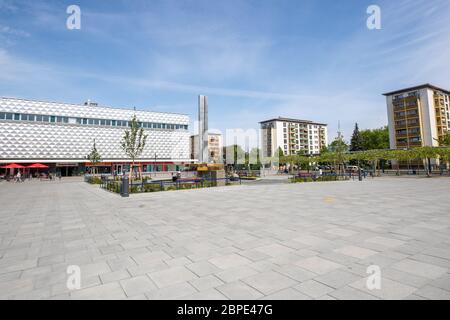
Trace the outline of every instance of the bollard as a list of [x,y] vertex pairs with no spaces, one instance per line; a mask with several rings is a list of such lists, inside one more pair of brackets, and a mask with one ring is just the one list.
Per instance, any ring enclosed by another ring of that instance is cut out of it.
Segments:
[[124,175],[123,179],[122,177],[122,185],[121,196],[124,197],[129,197],[129,179],[127,175]]

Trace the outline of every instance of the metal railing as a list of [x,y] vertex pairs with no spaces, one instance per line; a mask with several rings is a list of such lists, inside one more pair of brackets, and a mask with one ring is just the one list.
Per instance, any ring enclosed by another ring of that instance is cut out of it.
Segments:
[[[238,184],[242,184],[242,180],[239,178],[232,178],[228,177],[224,178],[188,178],[172,180],[131,180],[128,184],[129,188],[124,188],[124,179],[111,179],[103,177],[100,187],[106,190],[126,196],[125,193],[127,193],[125,189],[128,189],[130,194],[137,193],[156,192],[176,190],[184,190],[205,188],[221,186],[221,181],[225,182],[224,185]],[[126,179],[127,183],[128,179]]]

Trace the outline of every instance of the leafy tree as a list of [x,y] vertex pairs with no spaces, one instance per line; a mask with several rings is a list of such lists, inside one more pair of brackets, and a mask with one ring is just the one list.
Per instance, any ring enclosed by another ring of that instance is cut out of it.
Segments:
[[450,147],[450,133],[446,133],[445,135],[440,137],[439,140],[439,145],[441,146],[445,146]]
[[358,124],[356,123],[355,122],[355,127],[351,138],[349,150],[353,152],[363,150],[363,140],[359,130]]
[[343,137],[339,135],[339,136],[335,138],[333,142],[329,145],[329,149],[331,152],[330,157],[333,162],[335,168],[337,163],[340,172],[342,168],[343,169],[345,161],[346,161],[346,154],[349,150],[349,148],[348,144],[344,141]]
[[92,148],[90,152],[86,157],[92,164],[92,173],[98,173],[98,170],[96,166],[100,161],[101,160],[101,156],[99,152],[97,151],[95,139],[94,139]]
[[348,144],[346,143],[342,137],[336,137],[330,145],[328,146],[328,150],[331,152],[339,152],[343,153],[344,152],[348,152],[349,148]]
[[132,160],[132,166],[130,172],[130,177],[131,179],[131,174],[134,170],[135,159],[139,157],[142,153],[144,149],[146,144],[147,136],[144,132],[144,129],[140,125],[135,114],[130,121],[130,129],[125,131],[121,142],[121,146],[126,155]]
[[251,169],[253,168],[260,169],[262,165],[261,160],[261,150],[258,148],[252,148],[251,150],[246,157],[246,165],[248,165]]
[[246,156],[246,154],[240,145],[234,144],[235,145],[228,146],[224,146],[223,148],[223,152],[224,162],[228,165],[232,165],[235,167],[239,164],[245,164]]
[[362,150],[381,150],[390,148],[389,139],[389,130],[387,126],[377,129],[372,129],[360,130],[360,134],[362,141]]

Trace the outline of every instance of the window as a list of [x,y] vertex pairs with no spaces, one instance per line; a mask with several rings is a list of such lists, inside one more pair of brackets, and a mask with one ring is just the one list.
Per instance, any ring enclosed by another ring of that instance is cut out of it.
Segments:
[[49,116],[45,115],[42,116],[42,121],[45,122],[49,122]]
[[111,124],[112,126],[116,126],[116,120],[111,120]]
[[111,120],[106,120],[106,124],[107,126],[111,126]]
[[56,123],[56,117],[54,116],[50,116],[50,122],[54,123],[55,121]]
[[67,117],[63,117],[63,121],[64,123],[68,123],[69,122],[69,118]]
[[93,119],[88,119],[88,123],[89,125],[93,125],[94,121]]
[[99,119],[94,119],[94,125],[99,125]]
[[4,120],[6,116],[7,115],[3,112],[0,112],[0,120]]
[[14,120],[20,120],[20,114],[16,114],[18,113],[14,114]]
[[58,116],[57,118],[57,122],[59,123],[63,122],[63,117]]
[[28,121],[35,121],[35,115],[30,114],[29,116],[28,114]]
[[100,125],[105,125],[106,123],[106,121],[102,119],[101,121],[100,119]]
[[28,115],[26,114],[22,114],[21,117],[22,122],[23,121],[27,121],[28,119]]
[[41,115],[36,115],[36,121],[41,122],[42,122],[43,118],[43,116]]

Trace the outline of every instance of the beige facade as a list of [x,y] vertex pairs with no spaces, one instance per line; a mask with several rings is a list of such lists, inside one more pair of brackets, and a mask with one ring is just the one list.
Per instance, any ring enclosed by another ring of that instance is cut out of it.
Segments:
[[424,85],[400,90],[384,94],[386,96],[390,138],[390,145],[391,149],[401,149],[425,146],[439,146],[439,139],[449,132],[450,126],[450,92],[446,90],[427,84]]

